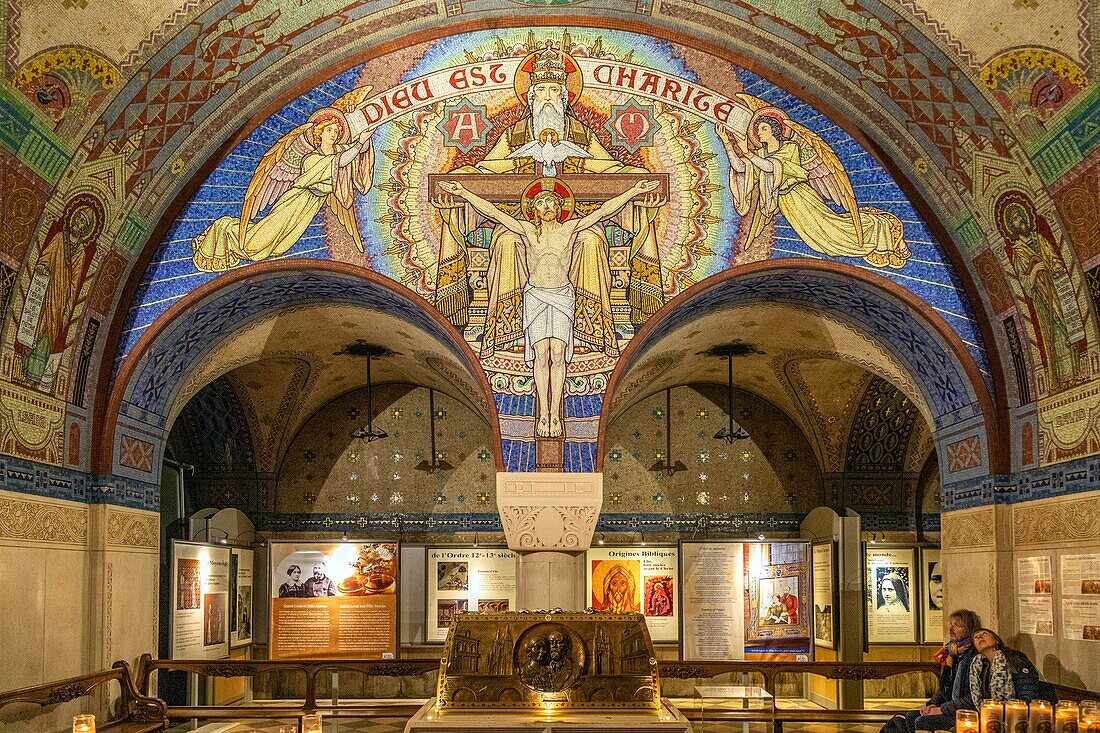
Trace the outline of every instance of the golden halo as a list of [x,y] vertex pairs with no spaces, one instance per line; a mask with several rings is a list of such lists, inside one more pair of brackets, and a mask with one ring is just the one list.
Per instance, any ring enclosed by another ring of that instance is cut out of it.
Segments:
[[[337,109],[330,107],[326,107],[318,110],[311,114],[308,120],[313,126],[310,134],[312,138],[319,127],[330,122],[335,121],[339,126],[341,130],[340,138],[337,142],[342,144],[347,142],[350,136],[349,126],[344,113]],[[315,138],[313,143],[317,144]]]
[[[73,241],[86,242],[96,239],[102,231],[105,219],[105,209],[103,203],[95,195],[84,193],[74,197],[67,202],[62,217]],[[84,231],[76,231],[74,222],[77,212],[86,212],[91,217]]]
[[[514,78],[514,92],[521,103],[526,107],[528,91],[531,85],[530,78],[535,57],[546,50],[544,48],[540,48],[525,56],[516,71]],[[572,56],[563,51],[559,51],[566,67],[567,77],[565,85],[568,93],[568,101],[571,105],[579,98],[583,90],[583,79],[580,67]]]
[[593,599],[602,607],[606,606],[607,602],[604,596],[604,587],[607,575],[620,568],[626,575],[632,579],[634,588],[634,596],[630,601],[632,606],[638,605],[637,590],[639,585],[640,567],[640,560],[603,560],[601,561],[593,561],[592,578],[591,582]]
[[523,192],[520,199],[521,209],[525,217],[530,221],[534,221],[533,213],[530,208],[532,201],[540,194],[546,192],[553,192],[562,198],[562,207],[559,216],[559,222],[564,222],[572,216],[576,204],[574,196],[570,188],[562,180],[552,177],[544,177],[537,179],[527,186]]
[[763,118],[767,118],[778,122],[780,129],[780,140],[788,140],[791,134],[790,127],[790,120],[786,112],[777,107],[771,106],[767,106],[759,109],[753,114],[748,126],[747,136],[755,147],[760,147],[761,143],[756,132],[757,123]]

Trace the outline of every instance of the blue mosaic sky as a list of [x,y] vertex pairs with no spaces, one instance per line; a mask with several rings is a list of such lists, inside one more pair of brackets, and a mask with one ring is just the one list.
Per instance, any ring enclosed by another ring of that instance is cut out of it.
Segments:
[[[771,257],[803,257],[839,260],[877,273],[907,289],[929,304],[967,345],[988,380],[987,362],[972,312],[954,274],[941,249],[907,197],[874,157],[831,120],[802,100],[749,71],[732,69],[749,93],[785,110],[792,119],[810,128],[830,144],[849,173],[859,203],[888,211],[902,220],[912,256],[902,271],[871,267],[860,258],[828,258],[809,248],[780,215]],[[127,355],[144,331],[176,301],[220,274],[198,272],[193,265],[191,241],[219,216],[239,216],[244,192],[262,155],[285,134],[306,120],[310,114],[354,88],[365,73],[360,65],[316,86],[265,120],[221,162],[201,185],[170,228],[151,261],[127,315],[119,357]],[[669,44],[637,35],[601,31],[608,48],[633,48],[635,61],[688,78],[695,77]],[[451,63],[460,50],[490,43],[496,33],[479,33],[441,41],[406,76],[410,78]],[[362,221],[362,237],[377,271],[400,282],[401,272],[387,271],[393,261],[382,253],[390,246],[389,229]],[[331,259],[320,214],[301,238],[282,258]],[[376,155],[375,181],[387,180],[389,160],[382,154]]]

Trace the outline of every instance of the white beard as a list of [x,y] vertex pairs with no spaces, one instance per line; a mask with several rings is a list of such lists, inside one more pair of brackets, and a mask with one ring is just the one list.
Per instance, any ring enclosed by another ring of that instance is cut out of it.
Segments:
[[565,137],[565,113],[564,104],[560,98],[536,104],[532,110],[532,131],[536,140],[544,129],[554,130],[560,140]]

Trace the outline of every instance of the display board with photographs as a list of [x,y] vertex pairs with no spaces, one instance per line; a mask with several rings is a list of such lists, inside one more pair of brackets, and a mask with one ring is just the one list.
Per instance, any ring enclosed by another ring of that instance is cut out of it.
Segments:
[[922,641],[927,644],[942,644],[944,637],[944,589],[940,549],[932,547],[921,547],[920,552],[920,565],[922,576],[922,611],[921,615]]
[[888,547],[868,544],[865,548],[865,592],[868,642],[872,644],[889,644],[893,643],[912,644],[917,643],[917,616],[914,595],[916,572],[916,547]]
[[634,547],[595,547],[589,550],[586,556],[587,579],[586,590],[589,605],[595,610],[618,612],[641,612],[646,619],[653,642],[673,642],[679,639],[680,600],[678,596],[678,549],[674,546],[638,546]]
[[1017,588],[1018,624],[1021,633],[1043,636],[1054,636],[1053,585],[1052,558],[1048,555],[1017,557]]
[[813,588],[812,600],[813,604],[813,640],[815,645],[835,649],[838,617],[834,612],[836,606],[835,585],[836,563],[836,544],[830,541],[814,544],[812,548]]
[[683,578],[682,658],[709,660],[756,659],[806,661],[812,658],[812,615],[805,612],[811,608],[811,554],[809,542],[682,542],[681,574]]
[[343,542],[271,542],[270,547],[271,609],[269,654],[272,659],[320,658],[325,659],[394,659],[398,650],[398,545],[393,542],[356,540]]
[[230,647],[235,648],[252,644],[252,607],[254,551],[246,548],[231,548],[230,583],[229,597],[230,607],[229,615],[230,625]]
[[517,555],[508,549],[479,548],[436,548],[427,550],[427,565],[426,642],[445,642],[454,615],[466,611],[498,612],[516,610],[517,596]]
[[1086,554],[1063,554],[1059,559],[1062,620],[1064,638],[1075,640],[1100,641],[1100,552]]
[[219,659],[229,656],[229,645],[228,597],[230,588],[230,572],[231,556],[229,547],[179,541],[172,541],[172,657],[178,659]]

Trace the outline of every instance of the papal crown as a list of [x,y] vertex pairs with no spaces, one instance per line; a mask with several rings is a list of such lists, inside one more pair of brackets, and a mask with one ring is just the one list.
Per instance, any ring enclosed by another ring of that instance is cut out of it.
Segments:
[[566,82],[568,74],[565,63],[560,53],[548,44],[546,48],[536,56],[531,75],[531,84],[547,83],[551,82],[561,84]]

